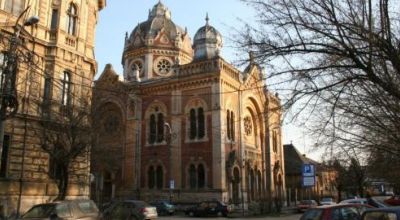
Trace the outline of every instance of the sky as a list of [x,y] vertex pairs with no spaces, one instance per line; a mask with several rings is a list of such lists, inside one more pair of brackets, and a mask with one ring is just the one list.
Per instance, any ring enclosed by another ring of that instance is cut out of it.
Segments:
[[[229,36],[233,34],[232,27],[237,28],[241,26],[241,20],[250,22],[255,20],[253,9],[238,0],[160,0],[171,12],[174,23],[183,28],[187,27],[189,34],[192,39],[199,28],[205,25],[205,19],[207,12],[210,19],[210,24],[216,28],[222,35],[224,39],[224,47],[222,50],[222,55],[227,62],[234,62],[236,57],[232,44],[228,41]],[[158,3],[158,0],[108,0],[107,5],[99,14],[99,20],[97,25],[95,57],[98,63],[98,72],[96,78],[101,74],[106,64],[110,63],[118,74],[122,75],[122,67],[121,62],[125,36],[126,31],[130,34],[137,24],[147,20],[149,11],[154,5]],[[313,151],[311,147],[312,141],[306,134],[307,132],[300,126],[296,126],[292,123],[284,121],[283,130],[283,144],[293,143],[301,153],[305,153],[309,157],[315,160],[320,160],[320,153]]]

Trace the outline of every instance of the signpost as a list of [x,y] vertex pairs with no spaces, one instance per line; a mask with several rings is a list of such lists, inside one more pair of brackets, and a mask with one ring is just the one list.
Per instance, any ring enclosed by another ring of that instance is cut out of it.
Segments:
[[302,183],[303,187],[311,187],[315,186],[315,166],[312,164],[303,164],[302,169]]

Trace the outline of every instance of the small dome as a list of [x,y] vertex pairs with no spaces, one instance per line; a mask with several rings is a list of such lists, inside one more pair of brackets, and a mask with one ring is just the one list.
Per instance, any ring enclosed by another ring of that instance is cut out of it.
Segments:
[[194,59],[196,60],[201,59],[210,59],[219,56],[220,51],[223,45],[222,37],[221,35],[213,26],[209,25],[209,20],[208,15],[207,13],[206,20],[206,25],[200,28],[196,33],[194,39],[194,43],[193,47],[195,51]]
[[157,16],[163,16],[169,19],[171,19],[171,13],[168,8],[161,3],[161,1],[159,1],[153,8],[150,12],[149,15],[149,19],[153,18]]
[[[167,7],[160,2],[158,2],[149,12],[148,20],[138,24],[131,33],[129,37],[126,38],[125,46],[125,50],[129,50],[149,46],[162,46],[163,48],[170,47],[174,48],[178,48],[182,50],[191,55],[193,52],[191,44],[191,40],[187,32],[187,30],[183,29],[174,23],[171,19],[171,13]],[[156,40],[158,37],[162,37],[158,41]]]

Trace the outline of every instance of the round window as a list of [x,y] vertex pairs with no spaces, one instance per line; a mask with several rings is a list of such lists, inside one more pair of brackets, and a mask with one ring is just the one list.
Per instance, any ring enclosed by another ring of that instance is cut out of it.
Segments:
[[166,75],[166,74],[170,73],[171,69],[172,66],[170,61],[166,59],[161,59],[157,62],[156,67],[156,72],[162,75]]

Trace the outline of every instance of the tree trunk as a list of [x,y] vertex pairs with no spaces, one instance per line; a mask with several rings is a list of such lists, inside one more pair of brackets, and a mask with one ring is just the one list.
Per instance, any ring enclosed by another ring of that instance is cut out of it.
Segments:
[[69,179],[69,173],[68,171],[69,163],[65,164],[60,164],[60,175],[57,184],[58,190],[58,194],[55,200],[64,200],[66,196],[68,187]]

